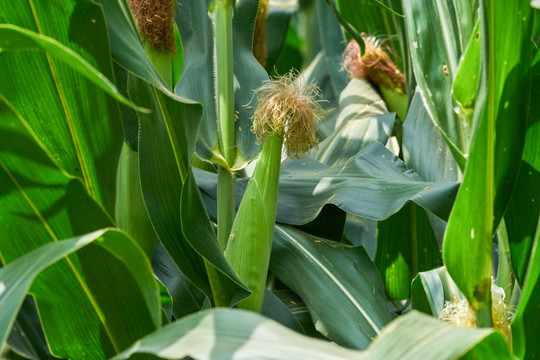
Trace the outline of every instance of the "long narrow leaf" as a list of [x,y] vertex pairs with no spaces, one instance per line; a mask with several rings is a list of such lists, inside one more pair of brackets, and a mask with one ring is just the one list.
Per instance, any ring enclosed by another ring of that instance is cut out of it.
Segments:
[[[160,323],[157,287],[148,261],[140,249],[130,238],[123,235],[113,242],[100,244],[97,248],[85,249],[49,268],[41,274],[32,289],[51,351],[55,355],[60,357],[79,358],[83,353],[99,358],[112,355],[145,334],[154,330]],[[3,234],[0,238],[0,256],[3,263],[8,264],[27,253],[45,244],[80,235],[110,226],[112,222],[102,208],[89,197],[80,181],[68,176],[62,171],[29,129],[29,124],[4,103],[0,101],[0,132],[2,139],[0,150],[0,228]]]
[[357,349],[365,349],[371,341],[392,318],[386,307],[382,283],[379,274],[363,248],[353,248],[318,238],[291,228],[276,226],[270,266],[271,271],[283,282],[302,297],[314,319],[316,327],[323,335],[341,345]]
[[177,322],[167,326],[134,344],[131,348],[117,356],[112,360],[129,359],[133,354],[142,353],[148,353],[167,359],[182,359],[189,356],[200,360],[233,358],[241,360],[262,359],[334,360],[351,359],[361,359],[362,353],[342,348],[334,344],[301,335],[273,321],[254,313],[238,310],[231,310],[220,309],[207,311],[184,318]]
[[[278,200],[277,221],[295,225],[306,224],[314,219],[325,204],[333,204],[347,212],[364,218],[382,220],[397,212],[408,201],[412,201],[441,218],[446,219],[451,209],[454,197],[459,184],[453,183],[425,182],[416,174],[410,170],[394,155],[380,143],[372,142],[365,147],[355,156],[336,166],[329,167],[309,158],[289,161],[281,165],[280,186]],[[216,178],[214,174],[194,169],[199,187],[215,198],[216,190]],[[237,181],[237,204],[244,192],[246,180]]]
[[482,64],[485,78],[480,83],[480,91],[485,91],[486,99],[484,108],[477,106],[475,115],[482,116],[471,150],[463,182],[451,215],[445,237],[444,250],[444,260],[450,274],[470,302],[474,309],[482,311],[480,322],[486,321],[490,310],[490,299],[492,256],[491,258],[492,237],[507,205],[516,176],[523,145],[523,137],[529,99],[518,94],[523,90],[528,91],[530,84],[529,66],[522,66],[531,62],[530,40],[529,36],[532,23],[530,6],[525,3],[502,3],[486,0],[484,18],[481,28],[484,42]]
[[[14,1],[4,5],[0,13],[1,22],[11,24],[2,26],[3,51],[0,56],[0,95],[6,99],[16,111],[23,116],[64,170],[82,179],[88,192],[110,214],[114,213],[116,163],[120,152],[122,132],[117,103],[110,95],[123,99],[111,82],[113,74],[107,34],[101,7],[89,1],[62,0],[54,3]],[[44,51],[9,51],[18,49],[37,50]]]

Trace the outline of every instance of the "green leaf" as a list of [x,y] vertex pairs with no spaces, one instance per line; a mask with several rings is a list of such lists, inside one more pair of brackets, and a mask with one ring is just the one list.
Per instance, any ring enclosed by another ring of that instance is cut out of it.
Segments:
[[[122,234],[113,236],[116,240],[110,243],[103,243],[97,248],[87,249],[49,268],[39,276],[32,289],[51,351],[56,356],[78,358],[84,353],[92,357],[101,358],[115,353],[160,325],[159,306],[156,284],[148,261],[140,249],[130,238]],[[4,234],[0,239],[0,255],[3,263],[7,264],[40,246],[61,239],[70,238],[112,225],[111,221],[99,206],[89,196],[79,180],[65,175],[40,143],[36,135],[30,132],[28,123],[4,103],[0,101],[0,133],[2,137],[0,153],[0,228]]]
[[152,225],[143,199],[140,182],[138,153],[130,148],[128,144],[124,142],[119,160],[117,176],[117,187],[115,213],[115,219],[119,228],[131,235],[145,253],[149,259],[152,259],[158,238]]
[[441,182],[441,183],[458,181],[459,170],[450,150],[439,130],[434,124],[424,105],[420,95],[417,91],[414,95],[407,114],[407,118],[403,126],[402,149],[404,162],[409,168],[413,170],[426,181]]
[[[394,155],[379,142],[371,142],[354,157],[334,167],[329,167],[309,158],[305,158],[285,162],[281,168],[277,215],[276,221],[296,225],[306,224],[314,219],[325,204],[333,204],[347,212],[365,218],[377,220],[385,219],[395,213],[408,201],[412,201],[441,218],[446,219],[450,211],[458,184],[446,183],[424,182],[420,177],[410,170]],[[194,169],[198,185],[215,199],[216,179],[214,174]],[[244,192],[246,180],[237,181],[237,204]]]
[[[91,1],[62,0],[51,4],[40,2],[34,4],[22,1],[12,2],[0,11],[0,22],[14,25],[2,25],[2,40],[12,38],[11,48],[40,49],[48,51],[14,52],[1,52],[0,57],[0,95],[8,101],[15,111],[23,116],[62,168],[71,175],[81,178],[88,192],[110,214],[114,213],[116,167],[121,145],[122,131],[117,103],[105,90],[119,98],[119,93],[108,79],[114,79],[107,35],[101,8]],[[39,84],[39,96],[36,96],[36,84]]]
[[48,243],[26,254],[0,269],[0,305],[3,310],[0,316],[0,347],[3,346],[14,322],[19,309],[22,305],[27,293],[38,274],[51,265],[66,256],[106,234],[107,230],[100,230],[89,234],[63,241]]
[[189,243],[205,261],[206,268],[209,273],[211,270],[216,277],[209,280],[212,287],[212,292],[207,294],[209,298],[213,297],[219,297],[220,301],[220,306],[233,306],[250,294],[249,290],[233,269],[225,257],[216,237],[215,233],[205,208],[198,187],[191,172],[182,190],[181,207],[181,215],[182,230],[186,238]]
[[[166,96],[158,89],[138,78],[131,76],[128,81],[129,91],[131,98],[141,102],[153,110],[152,114],[139,114],[139,168],[142,193],[150,219],[159,238],[173,258],[182,272],[196,285],[202,289],[210,292],[204,268],[204,262],[186,241],[182,233],[180,221],[180,200],[183,183],[182,177],[186,177],[188,173],[190,164],[190,156],[193,152],[201,111],[200,106],[178,102]],[[170,131],[177,134],[177,143],[181,149],[175,149],[171,143]],[[174,128],[167,127],[174,121]]]
[[7,340],[7,345],[17,353],[22,354],[27,357],[33,359],[58,359],[51,355],[42,328],[41,323],[34,300],[31,295],[27,295],[22,304],[11,331]]
[[[540,215],[540,149],[540,126],[537,125],[540,118],[540,103],[536,100],[540,95],[538,87],[532,85],[530,97],[530,109],[525,137],[522,159],[516,184],[505,217],[510,244],[511,261],[513,270],[520,285],[524,285],[524,280],[527,270],[538,219]],[[531,70],[533,84],[537,84],[540,80],[540,52],[537,51]]]
[[358,349],[365,349],[370,342],[392,318],[386,307],[383,286],[378,272],[364,249],[360,247],[354,248],[312,236],[302,232],[278,225],[275,230],[270,268],[273,273],[303,299],[311,313],[317,330],[331,340],[341,345]]
[[478,314],[479,327],[491,324],[490,311],[490,296],[492,265],[492,236],[506,208],[517,173],[523,145],[523,134],[527,117],[528,97],[521,96],[521,91],[528,93],[530,86],[529,66],[531,59],[530,35],[532,26],[532,18],[529,5],[525,3],[503,3],[487,1],[485,5],[485,21],[482,25],[484,40],[482,61],[484,76],[481,80],[479,97],[485,93],[485,102],[479,101],[474,115],[482,117],[472,146],[463,181],[450,217],[444,244],[444,260],[450,274]]
[[[197,155],[203,159],[218,163],[225,167],[229,166],[224,162],[223,155],[218,149],[217,114],[215,97],[214,50],[211,19],[208,15],[208,9],[205,3],[200,1],[183,1],[178,2],[176,21],[181,36],[185,55],[190,54],[184,58],[183,72],[179,82],[176,86],[175,91],[178,95],[193,99],[202,103],[205,110],[201,127],[199,140],[197,144]],[[234,9],[233,26],[234,81],[235,85],[234,104],[237,115],[235,135],[237,148],[236,158],[231,168],[242,168],[258,154],[255,136],[250,130],[251,120],[256,104],[253,98],[253,90],[259,87],[263,81],[268,79],[267,74],[252,54],[252,41],[254,21],[257,13],[258,3],[253,1],[245,0],[238,0]]]
[[540,307],[537,305],[540,304],[540,221],[539,221],[530,257],[528,270],[526,275],[521,299],[515,316],[511,324],[512,334],[512,341],[514,352],[519,358],[526,359],[536,359],[540,354],[540,344],[537,340],[536,335],[540,329],[538,318],[540,318]]
[[449,325],[425,315],[414,311],[400,317],[385,328],[380,336],[369,347],[365,358],[370,360],[397,359],[411,360],[415,359],[434,360],[471,358],[480,360],[503,359],[512,359],[504,338],[500,333],[491,329],[466,329]]
[[191,283],[180,271],[175,263],[165,249],[161,243],[158,243],[155,250],[152,265],[153,270],[156,277],[167,289],[172,299],[172,313],[177,320],[190,314],[203,310],[209,302],[205,294],[198,288]]
[[303,328],[295,317],[292,312],[282,301],[282,300],[271,291],[267,289],[265,289],[264,299],[261,311],[261,315],[266,316],[295,331],[299,333],[303,333]]
[[347,84],[347,77],[342,65],[342,54],[345,49],[346,43],[346,39],[343,30],[328,6],[322,1],[316,1],[316,12],[319,28],[319,34],[321,41],[323,51],[328,70],[333,92],[336,96],[341,93]]
[[214,309],[184,318],[172,324],[168,325],[151,335],[137,342],[129,349],[113,358],[113,360],[128,359],[134,354],[141,353],[151,354],[168,359],[182,359],[187,356],[193,357],[201,360],[230,358],[239,359],[276,359],[327,360],[358,359],[362,354],[357,351],[345,349],[333,344],[301,335],[269,319],[257,314],[240,310]]
[[446,301],[452,301],[463,298],[463,294],[459,290],[444,267],[440,267],[429,271],[421,272],[414,278],[411,286],[412,302],[413,309],[420,311],[438,318]]
[[388,139],[393,125],[395,114],[388,114],[384,101],[368,82],[362,79],[352,79],[341,93],[339,99],[339,109],[333,133],[321,143],[318,150],[314,156],[318,161],[329,166],[352,157],[363,147],[373,140],[385,144]]
[[376,255],[374,261],[382,276],[386,291],[390,299],[397,300],[404,300],[410,298],[410,288],[413,278],[421,271],[429,270],[442,265],[442,260],[438,243],[425,211],[412,203],[408,203],[398,212],[386,220],[378,222],[377,247]]
[[149,58],[140,39],[130,11],[129,5],[127,0],[96,0],[102,7],[105,18],[111,45],[111,51],[114,58],[120,65],[139,77],[143,79],[167,93],[171,93],[170,92]]
[[405,22],[410,53],[416,81],[429,114],[440,129],[448,142],[460,167],[465,166],[465,159],[462,154],[469,154],[471,128],[467,126],[466,122],[455,113],[452,92],[454,79],[458,71],[458,62],[467,44],[473,30],[476,7],[475,2],[460,0],[445,0],[436,2],[421,0],[403,1],[403,8],[406,18]]
[[[137,111],[146,112],[147,110],[136,105],[124,97],[110,80],[96,69],[79,54],[52,38],[20,27],[15,25],[5,24],[0,24],[0,35],[3,39],[0,45],[0,52],[23,52],[35,50],[40,50],[69,66],[78,73],[86,78],[118,101],[128,106]],[[105,47],[108,44],[104,43]]]

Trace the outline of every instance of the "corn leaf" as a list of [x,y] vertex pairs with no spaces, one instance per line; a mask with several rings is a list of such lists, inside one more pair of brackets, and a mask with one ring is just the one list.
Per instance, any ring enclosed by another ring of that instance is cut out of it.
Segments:
[[463,181],[450,217],[444,244],[444,259],[449,273],[474,308],[483,312],[479,314],[479,323],[489,319],[492,264],[492,236],[506,208],[517,173],[523,142],[529,98],[521,96],[520,92],[530,90],[530,75],[528,71],[531,60],[530,36],[532,23],[530,6],[525,3],[502,3],[487,1],[485,4],[481,28],[484,42],[482,64],[484,73],[480,83],[479,98],[485,94],[485,103],[477,100],[475,116],[482,116],[473,142]]
[[540,309],[538,305],[540,302],[540,220],[536,233],[532,247],[528,270],[525,279],[522,296],[515,316],[511,324],[512,334],[512,341],[514,352],[519,358],[528,359],[533,359],[538,357],[540,353],[540,344],[536,339],[535,335],[540,329],[538,321],[540,314]]
[[464,329],[451,326],[416,312],[405,315],[390,324],[366,351],[356,351],[340,347],[334,344],[301,335],[275,322],[257,314],[238,310],[214,309],[184,318],[159,330],[135,343],[131,348],[112,359],[117,360],[133,358],[138,354],[152,354],[164,359],[184,359],[187,355],[201,360],[231,358],[240,360],[263,359],[333,360],[344,359],[364,360],[407,359],[446,360],[466,358],[473,358],[481,360],[500,359],[512,359],[502,336],[493,330],[481,329]]
[[121,145],[122,129],[119,119],[118,103],[107,94],[121,98],[109,79],[113,79],[111,59],[106,28],[101,8],[90,1],[79,2],[70,0],[63,0],[53,4],[40,2],[32,5],[26,1],[15,1],[5,5],[0,11],[0,22],[14,25],[2,25],[2,48],[8,51],[20,49],[37,49],[47,51],[1,52],[0,60],[0,95],[8,101],[17,113],[22,115],[63,169],[72,175],[81,178],[90,195],[110,214],[114,213],[116,167]]
[[128,70],[143,79],[157,87],[162,91],[166,92],[170,92],[149,58],[139,38],[130,10],[129,5],[127,0],[96,0],[102,6],[110,39],[112,54],[115,60]]
[[403,2],[403,8],[406,18],[405,22],[409,49],[412,57],[412,65],[417,83],[428,112],[433,120],[441,130],[449,144],[456,159],[462,169],[466,163],[463,154],[469,154],[472,126],[455,112],[452,94],[454,79],[458,70],[458,63],[461,56],[464,52],[474,27],[476,7],[475,1],[453,0],[427,1],[416,0]]
[[[530,107],[523,152],[519,173],[514,190],[505,218],[510,243],[511,261],[513,270],[519,283],[523,285],[529,262],[538,216],[540,216],[540,148],[540,128],[537,123],[540,116],[540,103],[536,100],[540,95],[538,86],[531,86]],[[540,80],[540,52],[537,52],[531,68],[532,83],[537,84]]]
[[[160,325],[159,304],[157,289],[148,260],[138,246],[127,235],[113,235],[115,240],[92,249],[88,248],[55,264],[42,273],[34,283],[32,289],[51,351],[56,356],[68,358],[80,358],[84,353],[91,357],[101,358],[113,355],[143,335],[154,330]],[[3,263],[7,265],[29,252],[43,245],[112,226],[112,222],[105,212],[89,196],[79,180],[65,174],[58,166],[50,154],[31,131],[27,121],[15,112],[4,102],[0,102],[0,132],[2,139],[0,150],[0,225],[3,235],[0,239],[0,256]],[[32,264],[24,262],[25,266]]]
[[410,298],[410,289],[413,278],[421,271],[429,270],[442,265],[442,260],[438,243],[425,210],[412,203],[407,203],[402,209],[389,218],[378,223],[377,236],[377,248],[374,262],[382,275],[387,295],[394,300],[405,300]]
[[277,225],[275,231],[270,269],[280,280],[301,296],[306,304],[314,321],[317,330],[329,339],[343,346],[358,349],[365,349],[371,341],[390,320],[391,316],[385,305],[385,297],[380,275],[363,248],[354,248],[312,236],[297,230]]
[[402,149],[404,162],[409,168],[413,170],[425,180],[429,181],[445,183],[458,181],[459,177],[459,169],[446,142],[441,134],[439,129],[434,125],[432,120],[424,105],[421,97],[419,93],[415,93],[411,102],[405,123],[403,127]]
[[165,327],[136,343],[129,349],[115,357],[113,360],[128,359],[134,354],[141,353],[149,353],[165,359],[182,359],[187,356],[202,360],[230,358],[239,359],[279,359],[320,360],[357,359],[362,355],[360,352],[342,348],[334,344],[301,335],[263,316],[250,312],[240,310],[214,309],[190,316]]
[[365,359],[373,360],[394,359],[412,360],[417,359],[480,359],[486,360],[495,359],[513,359],[502,335],[492,329],[465,329],[446,324],[431,317],[413,311],[406,315],[401,316],[384,329],[380,337],[376,339],[368,349]]
[[446,301],[452,301],[464,298],[444,267],[440,267],[429,271],[421,272],[415,277],[411,285],[412,305],[413,309],[420,311],[438,318]]
[[338,114],[333,127],[333,132],[319,146],[314,158],[320,162],[330,166],[336,163],[350,158],[371,141],[376,141],[385,144],[388,140],[394,122],[395,114],[389,114],[383,101],[380,96],[367,81],[360,79],[352,79],[340,94]]
[[[459,184],[451,183],[426,182],[409,169],[384,146],[376,142],[372,142],[365,147],[354,157],[345,162],[333,167],[328,167],[309,158],[289,161],[283,164],[281,168],[277,216],[275,221],[296,225],[305,224],[315,219],[325,204],[334,204],[348,213],[374,220],[383,220],[395,213],[408,201],[414,202],[442,219],[446,219],[452,207],[454,197]],[[193,169],[198,185],[209,195],[215,199],[216,195],[216,175],[197,169]],[[237,181],[237,205],[245,189],[247,179]]]
[[65,240],[47,243],[35,249],[11,262],[6,266],[0,269],[0,305],[3,310],[0,317],[0,346],[4,345],[16,317],[19,309],[22,305],[26,295],[37,276],[44,270],[61,259],[83,247],[99,239],[102,241],[116,241],[112,239],[122,239],[123,235],[116,231],[112,230],[99,230],[89,234]]

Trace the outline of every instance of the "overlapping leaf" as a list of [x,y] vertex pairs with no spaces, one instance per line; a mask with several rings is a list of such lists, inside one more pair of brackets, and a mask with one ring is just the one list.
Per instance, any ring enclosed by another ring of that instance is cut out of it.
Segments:
[[[205,109],[196,153],[203,159],[217,162],[226,167],[223,161],[223,156],[218,147],[218,139],[216,102],[215,59],[212,24],[212,20],[209,16],[207,4],[201,1],[180,1],[177,6],[177,12],[176,19],[182,40],[185,55],[183,71],[180,82],[176,85],[175,92],[179,95],[199,101]],[[258,148],[254,134],[250,131],[251,125],[251,117],[256,106],[253,96],[253,90],[259,87],[263,81],[268,79],[266,72],[253,56],[252,51],[252,43],[253,29],[259,1],[239,0],[235,4],[233,23],[234,86],[235,109],[238,113],[235,125],[236,147],[236,162],[231,167],[242,168],[257,155]]]
[[523,139],[530,99],[521,95],[521,91],[529,92],[530,84],[531,43],[529,38],[533,21],[529,4],[523,3],[501,3],[494,1],[485,1],[482,13],[485,18],[481,25],[482,34],[488,34],[482,38],[483,43],[481,60],[482,70],[479,87],[479,98],[486,102],[477,100],[475,115],[480,121],[471,149],[462,185],[450,217],[443,250],[445,263],[450,274],[475,309],[484,312],[481,316],[490,322],[489,311],[492,261],[491,252],[493,234],[507,206],[516,176],[523,147]]
[[458,163],[462,168],[465,163],[463,154],[468,154],[470,146],[470,135],[473,127],[455,112],[452,96],[453,83],[458,69],[458,62],[466,47],[474,27],[476,15],[476,2],[457,0],[428,1],[417,0],[403,2],[403,8],[406,19],[407,42],[412,59],[412,65],[417,83],[428,112],[434,121],[442,131],[451,148]]
[[81,178],[86,188],[93,198],[110,213],[114,212],[114,187],[116,166],[121,144],[121,125],[117,103],[104,90],[118,98],[122,98],[108,79],[113,79],[112,67],[107,34],[102,12],[99,6],[90,1],[63,0],[55,3],[16,1],[5,4],[0,12],[0,22],[14,24],[27,30],[23,30],[3,25],[3,43],[1,47],[9,50],[42,49],[48,53],[32,52],[3,53],[0,57],[0,94],[11,103],[16,112],[23,116],[64,170],[73,175]]
[[[160,323],[157,287],[148,261],[138,246],[125,235],[118,235],[115,241],[100,244],[98,248],[88,248],[50,267],[39,276],[32,288],[49,345],[54,354],[61,357],[78,358],[85,354],[98,358],[112,355],[126,347],[141,336],[156,329]],[[0,227],[4,235],[0,239],[0,254],[3,263],[7,264],[42,245],[94,231],[112,225],[110,218],[88,195],[81,182],[60,170],[52,157],[34,134],[29,131],[29,123],[2,100],[0,104],[0,133],[3,137],[0,149]]]
[[354,248],[312,236],[300,231],[277,225],[275,231],[270,269],[278,278],[298,294],[305,302],[312,316],[317,330],[331,340],[341,345],[357,349],[365,349],[371,341],[392,318],[386,307],[383,286],[379,273],[363,248],[359,247]]

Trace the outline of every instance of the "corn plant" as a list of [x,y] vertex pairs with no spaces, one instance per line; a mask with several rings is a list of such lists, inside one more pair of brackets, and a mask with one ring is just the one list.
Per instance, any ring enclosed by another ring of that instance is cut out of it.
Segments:
[[538,85],[539,69],[537,1],[451,0],[297,0],[17,0],[0,4],[0,349],[3,359],[239,358],[244,359],[420,359],[534,359],[539,357],[540,281],[540,162]]

